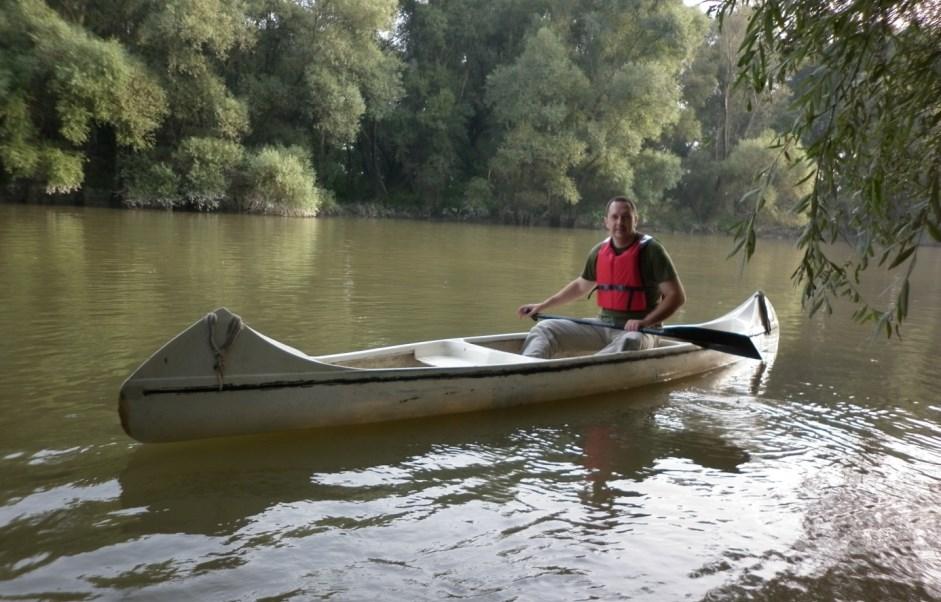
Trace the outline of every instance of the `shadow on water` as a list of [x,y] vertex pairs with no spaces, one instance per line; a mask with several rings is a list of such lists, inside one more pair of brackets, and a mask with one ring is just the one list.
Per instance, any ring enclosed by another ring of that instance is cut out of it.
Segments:
[[[677,430],[658,425],[655,417],[677,387],[688,386],[710,390],[732,387],[740,394],[750,395],[766,373],[767,365],[743,361],[729,368],[676,383],[531,407],[382,424],[172,444],[138,446],[132,450],[125,469],[119,475],[121,506],[134,518],[123,525],[134,534],[179,532],[219,535],[232,534],[256,516],[277,505],[303,501],[370,501],[414,495],[441,483],[480,480],[481,473],[489,475],[474,493],[494,502],[506,503],[515,497],[522,482],[532,479],[579,483],[591,492],[582,501],[593,506],[606,505],[621,493],[608,481],[643,480],[657,472],[656,464],[663,458],[683,458],[705,468],[735,473],[749,458],[748,453],[707,428]],[[446,506],[446,498],[434,502]]]

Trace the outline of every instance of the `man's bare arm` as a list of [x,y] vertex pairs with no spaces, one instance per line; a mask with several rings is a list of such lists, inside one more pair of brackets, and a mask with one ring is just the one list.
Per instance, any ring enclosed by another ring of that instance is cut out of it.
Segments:
[[540,303],[522,305],[518,308],[517,313],[520,318],[531,316],[532,314],[541,312],[546,309],[573,301],[588,294],[594,286],[594,282],[581,277],[578,277],[566,285],[556,293]]
[[686,301],[686,296],[685,291],[679,279],[661,282],[658,287],[661,295],[661,299],[657,306],[641,320],[629,320],[625,325],[625,330],[634,331],[644,328],[650,327],[660,323],[672,316]]

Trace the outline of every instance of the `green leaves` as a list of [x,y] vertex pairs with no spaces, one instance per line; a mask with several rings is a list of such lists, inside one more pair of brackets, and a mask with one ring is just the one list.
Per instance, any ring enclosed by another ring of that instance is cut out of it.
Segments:
[[308,69],[304,77],[310,99],[309,108],[309,120],[313,130],[322,134],[331,144],[342,145],[352,142],[358,132],[361,119],[366,110],[366,103],[356,83],[348,79],[342,79],[330,70],[317,65]]
[[586,196],[605,198],[615,193],[643,194],[645,202],[655,203],[679,180],[679,160],[666,150],[647,149],[681,116],[679,72],[704,30],[695,12],[676,5],[591,4],[554,6],[542,23],[524,38],[524,49],[513,62],[496,68],[488,78],[487,100],[499,130],[498,149],[489,165],[499,195],[505,204],[557,216]]
[[244,208],[250,211],[285,213],[295,215],[316,215],[321,206],[328,198],[325,192],[316,187],[314,172],[301,148],[264,147],[257,153],[249,157],[245,166],[243,183],[238,193]]
[[213,59],[226,59],[234,48],[251,46],[254,33],[246,16],[245,3],[240,0],[170,0],[157,4],[141,24],[137,42],[150,52],[155,64],[162,63],[169,77],[180,75],[197,78],[214,72]]
[[27,178],[43,184],[48,193],[63,193],[78,190],[84,179],[84,147],[94,127],[112,127],[118,144],[134,149],[144,149],[153,143],[155,132],[167,110],[164,95],[149,72],[116,42],[102,40],[65,21],[42,2],[13,0],[5,4],[4,17],[0,22],[0,68],[4,88],[10,90],[0,102],[0,157],[3,171],[16,178]]
[[[937,17],[912,0],[888,2],[861,0],[848,4],[823,5],[809,0],[770,1],[755,2],[739,65],[740,78],[757,91],[787,79],[798,82],[794,106],[798,116],[790,127],[788,137],[805,142],[808,158],[816,164],[813,190],[799,208],[809,218],[798,244],[805,252],[795,278],[804,284],[804,301],[813,311],[830,305],[830,297],[845,297],[858,306],[854,316],[861,321],[872,321],[891,336],[907,314],[910,291],[908,278],[917,258],[918,246],[926,235],[939,238],[938,166],[941,162],[941,131],[936,127],[941,95],[941,75],[935,66],[941,33],[936,23],[922,22]],[[880,255],[877,265],[888,272],[904,267],[888,300],[879,300],[885,309],[876,309],[860,289],[860,274],[873,267],[868,258]],[[829,259],[840,248],[829,246],[838,241],[848,242],[855,254],[840,264]],[[737,3],[729,0],[719,3],[718,14],[723,21],[730,18]],[[746,224],[737,235],[747,238],[750,226]]]
[[174,154],[173,160],[176,173],[180,174],[182,195],[200,209],[215,208],[226,196],[233,176],[239,168],[244,156],[244,150],[241,145],[225,139],[192,137],[184,140]]
[[531,205],[576,204],[580,198],[576,185],[569,173],[584,159],[586,147],[576,134],[581,119],[580,102],[590,82],[569,57],[567,49],[556,33],[546,26],[527,40],[526,47],[516,62],[509,66],[497,68],[488,79],[488,99],[497,120],[506,130],[503,140],[491,162],[491,167],[502,195],[524,199]]
[[238,46],[232,50],[226,80],[248,108],[252,123],[244,138],[249,146],[301,145],[309,151],[326,185],[336,187],[349,180],[351,149],[362,131],[364,121],[388,114],[401,94],[401,63],[380,37],[380,33],[392,30],[396,0],[346,0],[334,2],[269,2],[258,0],[250,3],[244,16],[246,22],[255,24],[254,46]]

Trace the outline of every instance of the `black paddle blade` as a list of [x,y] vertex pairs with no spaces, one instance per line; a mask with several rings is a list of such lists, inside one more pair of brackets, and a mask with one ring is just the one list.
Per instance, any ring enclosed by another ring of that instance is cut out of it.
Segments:
[[679,326],[668,326],[661,329],[642,329],[645,333],[654,334],[687,341],[702,347],[758,360],[762,360],[762,356],[749,336],[736,333],[693,326]]

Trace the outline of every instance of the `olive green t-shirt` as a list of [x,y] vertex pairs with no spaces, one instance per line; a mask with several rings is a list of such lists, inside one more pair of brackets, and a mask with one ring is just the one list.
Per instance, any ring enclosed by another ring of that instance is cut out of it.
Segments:
[[[647,289],[647,307],[651,309],[659,302],[660,294],[658,287],[660,283],[678,280],[677,271],[669,255],[663,246],[655,239],[651,239],[641,251],[641,271],[644,284]],[[634,312],[618,311],[600,308],[599,318],[603,321],[617,325],[623,325],[628,319],[642,319],[647,312]],[[592,248],[589,254],[581,277],[594,283],[597,279],[596,274],[596,260],[602,245],[609,243],[607,238]],[[627,249],[615,249],[616,255]]]

